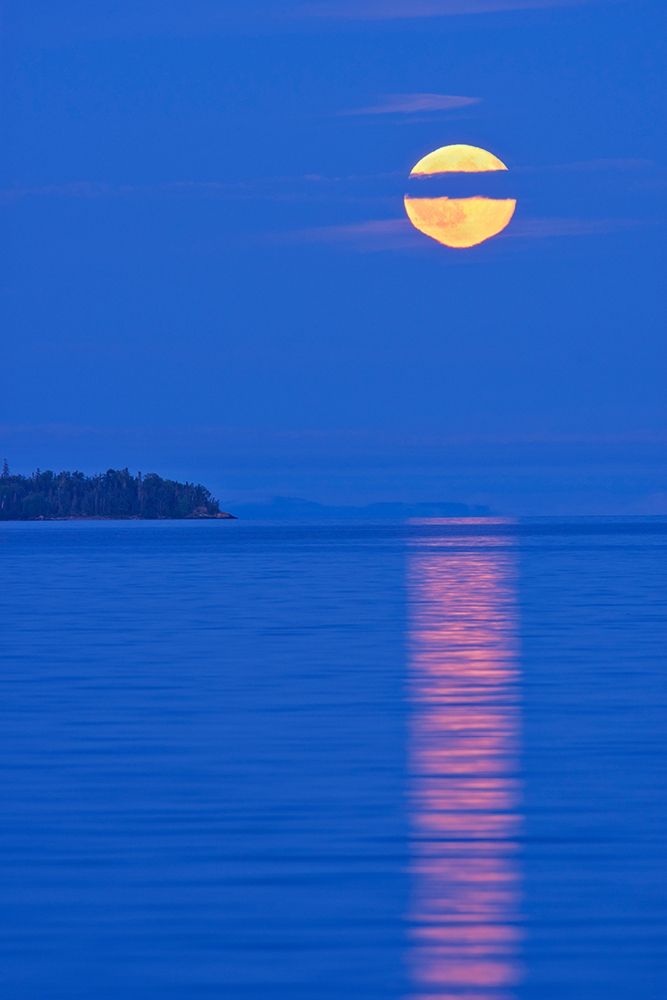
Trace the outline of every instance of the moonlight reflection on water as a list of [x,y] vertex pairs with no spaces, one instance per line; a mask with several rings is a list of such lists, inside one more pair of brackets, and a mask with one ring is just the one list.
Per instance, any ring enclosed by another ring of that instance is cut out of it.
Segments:
[[412,735],[411,749],[413,901],[411,911],[413,1000],[468,997],[477,1000],[508,1000],[518,979],[519,927],[519,881],[517,839],[521,823],[517,774],[519,730],[515,580],[515,564],[510,539],[488,536],[463,539],[440,537],[420,544],[410,558]]

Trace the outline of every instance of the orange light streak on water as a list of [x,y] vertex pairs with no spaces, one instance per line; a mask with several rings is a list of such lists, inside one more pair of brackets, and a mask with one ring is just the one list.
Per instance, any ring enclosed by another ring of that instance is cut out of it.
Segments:
[[411,694],[413,710],[411,749],[412,870],[411,953],[412,1000],[513,1000],[520,970],[519,883],[517,840],[520,829],[520,788],[516,777],[519,735],[515,566],[510,539],[492,535],[421,539],[410,557],[409,581],[411,614]]

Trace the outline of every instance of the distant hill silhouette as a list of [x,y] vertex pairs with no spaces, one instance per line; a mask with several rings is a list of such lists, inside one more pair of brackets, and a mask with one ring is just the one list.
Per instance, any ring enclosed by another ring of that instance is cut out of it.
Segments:
[[235,511],[242,519],[275,520],[343,520],[352,519],[375,520],[400,520],[423,517],[467,517],[486,516],[491,513],[490,508],[479,506],[470,506],[462,503],[446,502],[417,503],[383,502],[360,506],[327,505],[299,498],[275,497],[267,501],[236,504]]
[[231,515],[221,512],[218,502],[204,486],[167,480],[153,473],[133,476],[127,469],[108,471],[99,475],[87,476],[80,472],[67,472],[37,471],[30,476],[12,475],[5,461],[0,478],[0,520],[70,519],[75,518],[158,519],[229,518]]

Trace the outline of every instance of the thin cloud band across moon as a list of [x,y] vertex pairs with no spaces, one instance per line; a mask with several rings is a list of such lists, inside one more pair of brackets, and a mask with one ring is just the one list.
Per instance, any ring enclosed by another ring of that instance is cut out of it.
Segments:
[[[404,199],[405,210],[411,223],[418,231],[445,246],[457,249],[472,248],[496,236],[508,226],[514,215],[517,204],[516,199],[491,198],[480,195],[463,198],[435,197],[421,197],[406,195]],[[507,166],[491,152],[475,146],[459,144],[442,147],[426,155],[415,165],[410,174],[410,178],[422,178],[451,173],[477,174],[509,170]]]

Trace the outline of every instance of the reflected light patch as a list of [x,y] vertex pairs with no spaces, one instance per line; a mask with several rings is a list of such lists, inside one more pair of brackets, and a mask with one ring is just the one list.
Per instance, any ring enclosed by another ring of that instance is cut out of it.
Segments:
[[448,535],[444,523],[441,537],[421,536],[411,557],[409,570],[412,723],[411,748],[412,877],[411,938],[412,1000],[517,1000],[516,986],[520,979],[520,877],[518,853],[522,823],[520,782],[518,776],[519,727],[517,641],[516,568],[511,539],[493,533],[478,536]]

